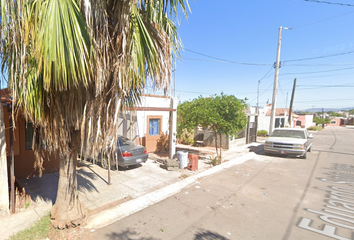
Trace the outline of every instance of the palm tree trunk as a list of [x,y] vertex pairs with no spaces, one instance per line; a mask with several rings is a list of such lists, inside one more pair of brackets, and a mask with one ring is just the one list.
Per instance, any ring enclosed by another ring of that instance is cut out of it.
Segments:
[[82,202],[80,201],[78,196],[77,181],[76,166],[77,156],[77,152],[80,142],[80,131],[73,131],[71,134],[71,144],[69,152],[60,154],[60,162],[59,181],[56,201],[51,210],[51,215],[52,223],[55,228],[61,229],[78,226],[82,224],[86,216],[86,209]]

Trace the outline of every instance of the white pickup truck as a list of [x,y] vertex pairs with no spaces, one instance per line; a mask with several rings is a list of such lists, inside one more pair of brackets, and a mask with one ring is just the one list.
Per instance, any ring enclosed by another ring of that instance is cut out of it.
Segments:
[[265,142],[264,146],[264,150],[266,154],[277,154],[291,156],[295,157],[299,156],[304,159],[308,158],[307,157],[307,152],[310,152],[311,150],[313,135],[308,133],[307,129],[295,128],[279,128],[275,129],[268,139]]

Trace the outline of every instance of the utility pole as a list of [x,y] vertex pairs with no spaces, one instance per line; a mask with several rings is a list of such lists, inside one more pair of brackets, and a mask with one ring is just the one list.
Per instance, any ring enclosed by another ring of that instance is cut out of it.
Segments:
[[279,31],[278,38],[278,42],[277,55],[275,65],[275,75],[274,79],[273,96],[272,102],[271,117],[270,122],[269,133],[270,135],[273,131],[275,120],[276,102],[277,89],[278,83],[278,79],[280,64],[280,56],[281,42],[281,38],[282,30],[284,29],[288,29],[290,30],[291,28],[284,27],[280,26]]
[[297,77],[296,79],[295,77],[294,82],[292,93],[291,99],[290,103],[289,114],[288,122],[291,128],[291,123],[292,111],[294,98],[296,86],[297,81]]
[[275,119],[276,101],[277,91],[278,79],[280,63],[280,59],[281,41],[281,36],[283,27],[281,25],[279,29],[278,40],[278,44],[276,60],[275,67],[275,73],[273,91],[272,105],[271,112],[271,117],[270,122],[269,133],[270,135],[273,131]]
[[285,106],[289,105],[288,104],[288,93],[287,91],[286,98],[286,105]]
[[257,96],[257,107],[256,114],[260,113],[259,112],[259,93],[261,80],[258,81]]

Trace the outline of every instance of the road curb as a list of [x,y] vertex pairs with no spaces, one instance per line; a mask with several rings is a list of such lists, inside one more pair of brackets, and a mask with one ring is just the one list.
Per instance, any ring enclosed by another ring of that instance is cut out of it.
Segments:
[[195,183],[199,179],[213,174],[229,168],[236,165],[241,164],[251,159],[255,156],[255,152],[251,152],[226,162],[202,172],[196,175],[189,177],[167,186],[126,202],[125,202],[110,209],[105,210],[88,218],[85,228],[90,229],[95,229],[104,227],[146,208],[163,200],[176,194],[185,188]]

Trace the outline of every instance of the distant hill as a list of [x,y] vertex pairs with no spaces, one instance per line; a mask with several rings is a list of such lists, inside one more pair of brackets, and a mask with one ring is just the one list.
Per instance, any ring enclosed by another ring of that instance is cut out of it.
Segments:
[[[335,112],[342,111],[347,111],[353,109],[354,109],[354,107],[348,107],[346,108],[324,108],[324,112],[328,112],[331,111]],[[308,108],[310,109],[301,110],[297,110],[297,112],[322,112],[322,108]]]

